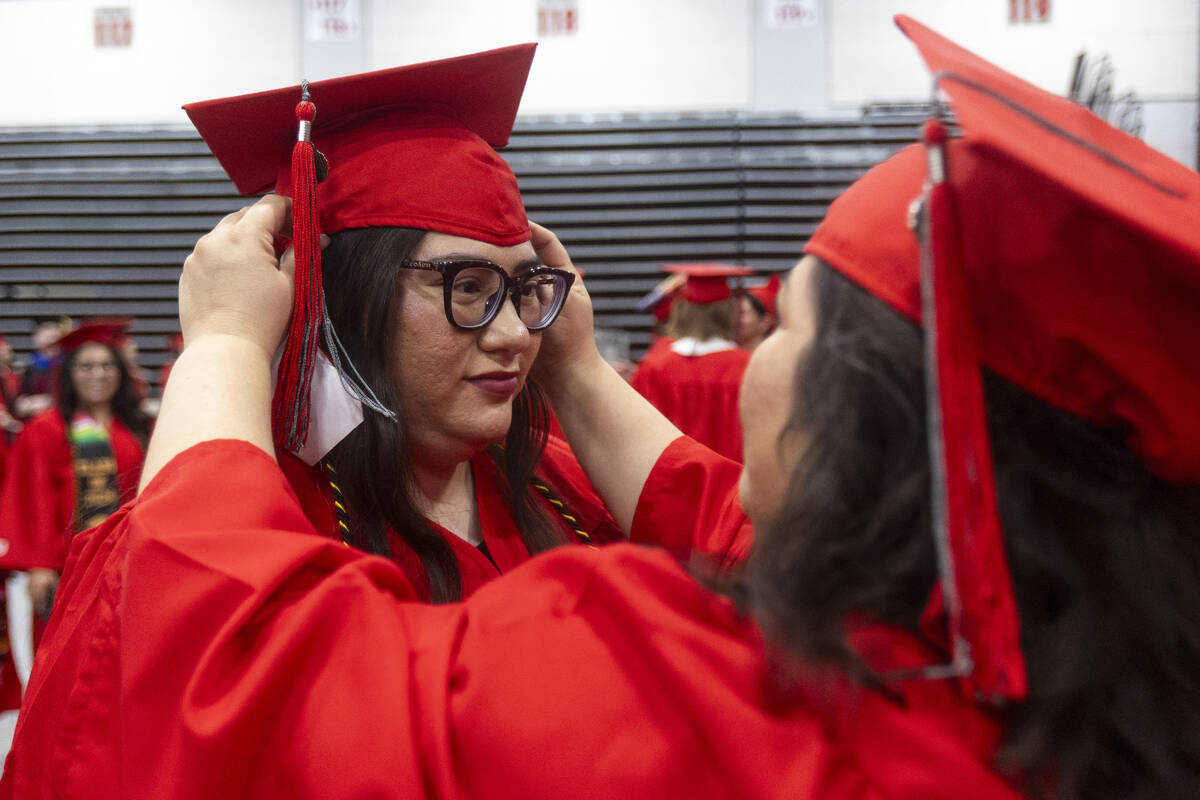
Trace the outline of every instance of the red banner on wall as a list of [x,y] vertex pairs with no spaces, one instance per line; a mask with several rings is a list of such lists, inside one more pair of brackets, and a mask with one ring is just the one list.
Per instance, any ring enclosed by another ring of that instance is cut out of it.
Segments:
[[133,27],[131,9],[127,7],[94,8],[94,47],[99,48],[131,48]]
[[1009,22],[1013,24],[1028,23],[1043,23],[1050,21],[1051,0],[1009,0]]
[[578,5],[577,0],[539,0],[537,9],[538,21],[538,37],[565,35],[572,35],[578,32]]

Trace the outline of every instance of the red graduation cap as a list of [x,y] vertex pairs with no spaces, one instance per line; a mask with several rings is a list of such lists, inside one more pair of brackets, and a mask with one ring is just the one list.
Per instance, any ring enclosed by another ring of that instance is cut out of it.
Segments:
[[685,281],[679,296],[683,300],[698,305],[707,305],[732,298],[732,292],[727,278],[754,275],[753,271],[745,267],[714,263],[673,263],[664,265],[664,271],[684,276]]
[[84,345],[90,343],[97,343],[117,348],[126,337],[126,333],[131,322],[130,318],[98,318],[81,325],[58,340],[58,346],[64,355],[69,355]]
[[[1190,346],[1200,335],[1200,176],[1105,123],[1090,112],[1000,70],[905,16],[896,23],[913,40],[951,102],[964,136],[950,141],[938,121],[927,122],[923,145],[908,148],[868,173],[836,201],[806,248],[926,328],[927,368],[934,379],[930,455],[944,495],[935,505],[935,533],[950,558],[941,564],[941,590],[954,640],[955,669],[974,691],[993,699],[1020,699],[1028,692],[1018,618],[997,512],[980,372],[981,364],[1051,404],[1085,419],[1126,431],[1128,444],[1164,479],[1200,483],[1200,377],[1191,362]],[[907,221],[917,198],[916,237]]]
[[133,317],[127,316],[98,316],[96,317],[86,317],[80,321],[80,327],[89,326],[107,326],[111,328],[119,329],[122,333],[115,341],[120,345],[128,338],[128,330],[132,326],[134,321]]
[[636,310],[640,312],[650,311],[659,323],[663,322],[668,318],[673,302],[685,280],[684,276],[673,273],[659,281],[652,290],[640,299],[636,305]]
[[474,54],[230,98],[187,104],[184,109],[242,194],[259,194],[272,188],[293,198],[293,239],[296,250],[296,300],[276,389],[273,418],[276,442],[293,450],[304,444],[308,428],[308,393],[314,369],[318,334],[323,333],[327,348],[337,346],[323,309],[318,235],[353,228],[392,225],[425,229],[510,246],[529,240],[530,232],[514,174],[495,149],[507,144],[536,46],[525,44]]

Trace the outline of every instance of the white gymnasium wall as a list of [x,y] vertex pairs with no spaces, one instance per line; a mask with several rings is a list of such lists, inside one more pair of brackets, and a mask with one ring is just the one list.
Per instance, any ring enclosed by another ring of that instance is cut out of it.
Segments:
[[[306,57],[312,70],[311,79],[447,56],[537,39],[537,0],[362,0],[364,30],[357,59],[340,48],[334,59],[302,41],[302,0],[44,0],[0,0],[0,74],[6,87],[0,94],[0,125],[29,125],[185,122],[177,107],[184,102],[297,83]],[[542,40],[521,112],[525,113],[738,109],[750,107],[754,9],[758,0],[579,0],[580,28],[576,35]],[[93,46],[93,10],[96,5],[130,7],[134,25],[133,46],[127,49],[98,49]]]
[[[1200,2],[1193,0],[1052,0],[1052,21],[1036,25],[1009,25],[1007,0],[815,0],[819,21],[811,28],[781,31],[765,25],[764,0],[578,0],[579,33],[543,39],[521,111],[526,114],[731,110],[800,111],[814,114],[858,108],[868,102],[921,100],[928,96],[928,77],[914,49],[891,24],[891,14],[905,11],[1036,84],[1060,93],[1065,91],[1074,54],[1081,49],[1112,56],[1118,90],[1133,88],[1146,103],[1147,141],[1180,160],[1195,166],[1197,98],[1200,75]],[[303,0],[0,0],[0,126],[183,122],[180,103],[295,83],[307,65],[311,79],[536,39],[537,0],[361,0],[364,34],[358,43],[338,46],[306,44],[301,31]],[[133,46],[127,49],[95,49],[92,42],[93,8],[123,4],[131,9],[134,25]]]
[[[35,125],[186,122],[179,106],[184,102],[293,84],[299,69],[299,10],[295,0],[96,0],[0,0],[0,125]],[[131,8],[134,28],[131,48],[98,49],[93,46],[93,8],[122,5]]]
[[830,103],[833,108],[857,107],[870,102],[928,99],[930,92],[929,74],[914,48],[891,23],[892,14],[906,13],[989,60],[1043,88],[1062,95],[1067,91],[1075,55],[1082,49],[1095,56],[1108,53],[1115,69],[1114,88],[1118,94],[1132,88],[1144,102],[1147,142],[1195,169],[1197,163],[1197,103],[1200,90],[1200,3],[1195,0],[1051,0],[1051,19],[1047,23],[1013,25],[1008,22],[1008,0],[830,0]]
[[[571,36],[549,37],[541,40],[521,110],[526,114],[578,112],[697,111],[748,108],[752,98],[752,43],[755,0],[579,0],[579,32]],[[438,2],[404,1],[373,4],[369,47],[372,66],[381,67],[536,39],[536,0],[442,0]]]

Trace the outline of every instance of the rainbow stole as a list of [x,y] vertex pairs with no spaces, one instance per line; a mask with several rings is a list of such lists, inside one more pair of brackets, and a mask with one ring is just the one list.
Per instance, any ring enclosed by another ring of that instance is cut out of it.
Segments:
[[71,444],[75,482],[75,533],[98,525],[120,508],[120,492],[117,480],[117,469],[108,432],[105,427],[87,414],[79,413],[72,419],[68,438]]

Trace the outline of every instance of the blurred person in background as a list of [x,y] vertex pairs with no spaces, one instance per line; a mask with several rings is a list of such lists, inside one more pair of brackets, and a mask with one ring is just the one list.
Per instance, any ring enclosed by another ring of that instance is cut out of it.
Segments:
[[[29,421],[11,449],[0,500],[0,567],[29,571],[29,594],[38,620],[43,623],[49,616],[57,583],[74,534],[100,523],[136,493],[149,427],[140,411],[128,370],[117,348],[125,333],[123,327],[109,323],[81,327],[58,340],[62,356],[59,385],[53,388],[57,404]],[[35,636],[40,636],[41,624],[35,626]]]
[[130,331],[136,321],[131,316],[98,316],[82,319],[79,326],[104,325],[123,330],[124,334],[117,344],[119,351],[134,387],[135,395],[144,411],[149,394],[149,384],[139,363],[139,348],[136,340]]
[[636,305],[636,310],[640,312],[650,312],[655,319],[651,331],[651,342],[641,359],[656,358],[659,353],[668,349],[673,340],[665,333],[673,304],[686,278],[680,274],[672,273],[663,279],[648,293],[640,299]]
[[779,291],[780,281],[778,274],[773,274],[765,285],[745,289],[738,294],[738,311],[734,327],[738,346],[748,350],[754,350],[774,329],[777,323],[776,300]]
[[34,319],[31,331],[31,341],[33,348],[29,363],[24,367],[19,394],[14,404],[14,413],[21,420],[29,419],[50,407],[54,401],[53,383],[55,370],[58,364],[60,354],[58,344],[59,339],[72,328],[70,321],[64,317],[41,317]]
[[729,278],[754,274],[747,268],[720,264],[668,264],[665,269],[685,279],[671,305],[664,332],[669,343],[646,355],[639,364],[632,381],[632,385],[684,433],[727,458],[740,462],[742,455],[741,427],[737,414],[738,388],[750,354],[734,341],[738,302],[728,282]]
[[[13,370],[13,351],[6,337],[0,336],[0,486],[2,486],[9,448],[23,424],[13,416],[12,411],[20,389],[20,375]],[[21,686],[13,657],[8,623],[7,580],[10,575],[9,571],[0,569],[0,711],[19,709],[21,697]]]
[[2,481],[4,458],[16,435],[21,430],[22,424],[14,415],[15,402],[20,390],[21,376],[13,370],[13,350],[6,338],[0,336],[0,481]]
[[0,401],[10,412],[20,391],[21,381],[21,375],[14,368],[14,355],[12,347],[7,338],[0,336]]

